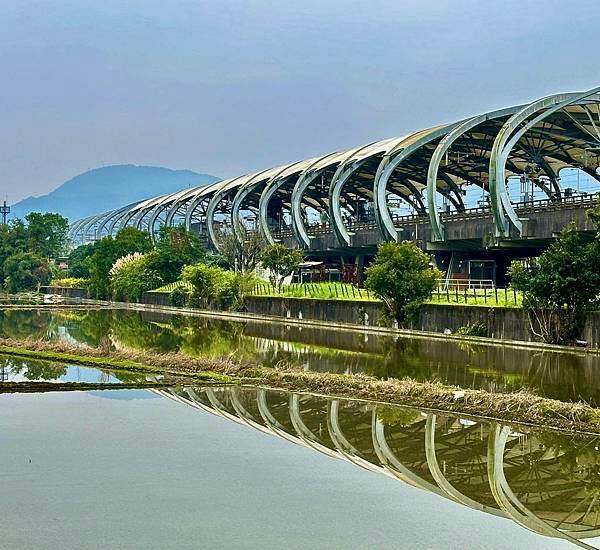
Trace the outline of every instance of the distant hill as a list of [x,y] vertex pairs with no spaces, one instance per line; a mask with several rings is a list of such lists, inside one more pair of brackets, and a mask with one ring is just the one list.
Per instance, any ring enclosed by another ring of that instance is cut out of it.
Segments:
[[127,165],[113,165],[90,170],[67,181],[45,196],[30,197],[12,205],[11,218],[22,218],[30,212],[57,212],[73,221],[77,219],[123,206],[129,203],[159,195],[171,193],[190,187],[206,185],[218,181],[216,177],[187,170],[173,170],[162,167]]

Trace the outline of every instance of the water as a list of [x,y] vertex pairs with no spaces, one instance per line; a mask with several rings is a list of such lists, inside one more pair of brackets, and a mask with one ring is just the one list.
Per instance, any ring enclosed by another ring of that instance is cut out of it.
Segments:
[[0,354],[0,391],[2,382],[39,382],[64,383],[78,383],[119,384],[124,382],[133,383],[156,379],[156,377],[143,374],[120,371],[115,372],[111,370],[86,367],[54,361],[15,358]]
[[405,408],[387,407],[251,388],[188,387],[157,391],[135,390],[4,395],[0,399],[0,433],[2,453],[0,513],[3,520],[2,549],[176,548],[518,548],[536,549],[567,548],[574,545],[560,537],[586,537],[588,544],[598,546],[600,477],[596,439],[539,432],[446,415],[438,416]]
[[187,354],[220,357],[226,355],[255,360],[264,365],[273,365],[281,361],[298,365],[308,370],[348,373],[362,372],[382,378],[409,376],[418,380],[436,380],[469,388],[480,388],[492,391],[511,391],[527,387],[544,396],[566,400],[583,400],[596,404],[600,403],[600,356],[577,353],[560,353],[501,346],[476,345],[439,339],[411,338],[262,322],[235,322],[202,317],[185,317],[159,313],[122,310],[61,311],[39,310],[0,310],[0,336],[19,338],[33,337],[51,340],[63,340],[77,345],[108,346],[115,349],[155,351],[180,351]]
[[[249,387],[177,387],[172,389],[0,394],[0,436],[2,453],[0,513],[4,523],[0,549],[177,548],[536,548],[600,547],[600,439],[595,437],[569,435],[455,415]],[[259,322],[240,322],[118,310],[63,311],[37,310],[0,310],[0,336],[66,341],[79,346],[106,346],[118,350],[173,351],[212,357],[233,356],[271,365],[283,360],[312,370],[432,379],[495,391],[530,387],[547,396],[598,402],[598,357],[538,352],[495,346],[473,346],[439,340],[413,339]],[[0,357],[0,379],[25,383],[33,380],[103,382],[136,381],[141,376],[46,361]]]

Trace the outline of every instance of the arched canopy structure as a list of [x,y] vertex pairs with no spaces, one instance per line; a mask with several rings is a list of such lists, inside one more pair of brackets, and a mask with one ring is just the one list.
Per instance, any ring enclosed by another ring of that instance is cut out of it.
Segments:
[[[600,87],[585,92],[557,94],[527,104],[489,112],[414,132],[402,137],[392,138],[232,178],[213,184],[149,199],[74,222],[69,233],[73,242],[87,242],[115,232],[128,225],[149,231],[154,236],[161,225],[174,226],[182,224],[200,234],[217,250],[220,230],[227,226],[241,240],[248,230],[258,230],[270,244],[282,239],[294,239],[298,247],[311,248],[312,233],[331,232],[338,249],[354,247],[352,235],[366,227],[375,228],[381,240],[397,240],[406,218],[423,220],[430,224],[430,241],[445,241],[445,217],[476,209],[489,211],[489,229],[481,237],[494,233],[497,238],[521,238],[524,226],[519,211],[524,202],[542,196],[550,205],[573,193],[561,184],[561,169],[574,169],[597,181],[600,162]],[[471,189],[477,191],[477,204],[469,194]],[[515,185],[520,185],[521,193],[517,195]]]

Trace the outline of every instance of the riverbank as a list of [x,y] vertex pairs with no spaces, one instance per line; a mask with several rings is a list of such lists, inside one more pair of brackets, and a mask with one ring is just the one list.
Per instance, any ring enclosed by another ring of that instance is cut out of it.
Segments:
[[[114,303],[77,298],[73,291],[84,290],[55,287],[48,287],[46,291],[91,303],[174,312],[240,318],[255,318],[288,323],[324,324],[328,326],[359,327],[369,330],[373,329],[412,335],[424,335],[430,337],[452,337],[459,338],[473,336],[483,338],[489,343],[524,345],[546,349],[577,350],[572,346],[550,346],[540,341],[532,334],[527,313],[522,307],[465,304],[427,303],[421,306],[409,329],[398,330],[390,326],[384,314],[384,307],[381,302],[364,300],[360,301],[330,299],[253,296],[246,297],[246,312],[210,311],[174,306],[170,303],[170,294],[163,292],[145,292],[139,303]],[[586,342],[585,350],[600,351],[600,311],[587,313],[580,337],[581,342]]]
[[379,379],[364,375],[343,375],[309,372],[283,364],[268,368],[247,362],[238,362],[226,357],[217,359],[195,358],[179,353],[157,354],[134,352],[129,353],[99,348],[84,348],[63,343],[53,343],[35,340],[0,339],[0,353],[8,356],[59,361],[107,369],[115,369],[186,377],[191,384],[200,381],[228,384],[247,384],[298,392],[308,392],[333,397],[366,400],[483,417],[493,420],[519,423],[563,430],[600,434],[600,410],[583,403],[569,403],[540,397],[528,391],[509,393],[494,393],[448,386],[435,382],[417,382],[411,379]]

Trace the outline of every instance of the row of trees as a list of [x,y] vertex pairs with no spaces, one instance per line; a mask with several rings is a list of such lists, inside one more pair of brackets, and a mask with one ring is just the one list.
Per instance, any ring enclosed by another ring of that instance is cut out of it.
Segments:
[[114,237],[109,236],[92,243],[75,248],[69,256],[70,280],[60,282],[85,286],[91,297],[124,301],[138,301],[144,291],[156,289],[181,280],[184,285],[177,285],[173,298],[177,305],[190,304],[204,307],[213,304],[223,307],[241,308],[243,303],[243,296],[253,288],[257,281],[253,272],[259,263],[270,270],[272,284],[278,285],[296,270],[303,259],[303,252],[278,245],[268,246],[255,234],[248,234],[245,242],[241,243],[231,234],[221,234],[221,254],[207,253],[197,235],[182,228],[170,228],[162,227],[154,243],[148,233],[132,228],[123,228]]
[[41,285],[49,284],[51,278],[59,274],[59,268],[49,260],[58,257],[64,253],[67,242],[68,220],[58,214],[29,213],[24,221],[20,220],[13,221],[6,225],[0,225],[0,287],[8,292],[13,293],[34,289]]
[[154,243],[148,233],[131,227],[126,227],[118,232],[114,237],[108,236],[89,244],[83,245],[73,250],[69,257],[69,273],[71,277],[79,279],[85,284],[91,297],[102,299],[113,298],[117,300],[134,301],[139,299],[144,291],[153,289],[178,280],[184,266],[198,262],[206,258],[206,254],[199,239],[196,235],[181,228],[161,228]]

